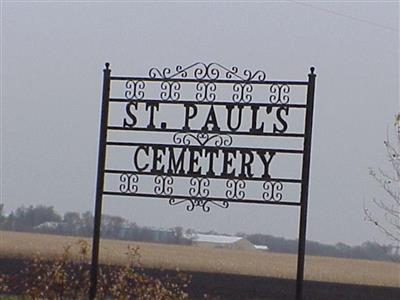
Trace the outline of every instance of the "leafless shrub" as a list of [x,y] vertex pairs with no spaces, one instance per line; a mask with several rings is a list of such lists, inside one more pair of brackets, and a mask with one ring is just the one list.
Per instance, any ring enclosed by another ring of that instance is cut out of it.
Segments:
[[377,169],[369,169],[370,174],[383,189],[385,191],[386,197],[378,198],[373,198],[372,202],[374,207],[378,209],[384,217],[379,217],[379,214],[371,212],[373,211],[364,204],[364,212],[365,218],[385,234],[388,239],[398,244],[400,241],[400,113],[396,115],[395,128],[395,139],[390,139],[388,134],[384,144],[386,148],[388,162],[390,163],[391,167],[390,173],[379,168]]

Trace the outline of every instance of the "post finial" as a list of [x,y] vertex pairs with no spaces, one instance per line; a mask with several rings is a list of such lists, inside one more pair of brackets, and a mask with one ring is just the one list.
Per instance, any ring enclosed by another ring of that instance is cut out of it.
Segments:
[[105,63],[106,70],[109,70],[110,63],[108,62]]
[[314,75],[315,67],[311,66],[313,67],[310,67],[310,71],[311,73],[309,74]]

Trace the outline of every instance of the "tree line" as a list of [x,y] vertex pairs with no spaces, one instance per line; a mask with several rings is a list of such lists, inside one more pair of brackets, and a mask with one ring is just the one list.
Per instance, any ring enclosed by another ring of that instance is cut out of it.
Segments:
[[[4,207],[1,203],[0,208],[0,230],[46,233],[52,234],[91,237],[93,233],[94,218],[92,213],[87,211],[83,213],[73,212],[66,212],[63,216],[56,211],[54,207],[41,205],[35,206],[21,206],[7,216],[4,213]],[[118,216],[102,215],[101,234],[102,238],[141,241],[155,242],[171,244],[182,244],[186,245],[191,244],[191,240],[184,237],[184,232],[182,227],[177,227],[165,230],[139,226],[135,223]]]
[[[313,241],[307,240],[306,249],[306,254],[309,255],[333,257],[357,259],[379,260],[394,261],[400,262],[399,248],[392,245],[383,245],[373,242],[368,241],[356,246],[350,246],[344,243],[337,243],[334,245],[328,245]],[[239,235],[244,237],[255,245],[268,245],[269,251],[282,253],[297,254],[298,241],[294,239],[287,239],[280,237],[275,237],[270,235],[258,234],[245,234],[241,233]]]
[[[93,232],[93,216],[91,212],[77,213],[79,212],[67,212],[63,215],[59,214],[52,206],[46,206],[42,205],[34,206],[23,206],[18,208],[7,216],[4,213],[4,208],[2,204],[0,206],[0,230],[47,233],[52,234],[78,236],[91,237]],[[148,227],[142,227],[119,216],[102,215],[101,234],[103,238],[126,240],[154,242],[172,244],[190,245],[192,242],[189,236],[196,232],[191,229],[184,230],[181,226],[169,229],[156,229]],[[373,242],[366,242],[357,246],[350,246],[343,243],[338,243],[334,245],[328,245],[313,241],[307,241],[306,252],[309,255],[362,259],[396,261],[400,262],[399,249],[392,245],[383,245]],[[245,238],[255,245],[264,245],[268,246],[268,251],[282,253],[297,254],[297,240],[291,239],[287,239],[264,234],[254,234],[238,233],[237,235]],[[214,234],[219,234],[213,230],[205,233]]]

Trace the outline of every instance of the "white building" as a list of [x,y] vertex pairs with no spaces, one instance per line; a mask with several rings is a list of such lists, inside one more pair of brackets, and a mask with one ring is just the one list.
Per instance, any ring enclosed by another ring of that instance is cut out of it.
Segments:
[[268,246],[264,245],[254,245],[254,246],[256,250],[267,251],[269,249]]
[[241,250],[254,250],[255,246],[250,242],[248,240],[241,237],[233,236],[216,235],[204,234],[194,234],[189,237],[192,241],[194,246],[201,246],[215,248],[225,248]]

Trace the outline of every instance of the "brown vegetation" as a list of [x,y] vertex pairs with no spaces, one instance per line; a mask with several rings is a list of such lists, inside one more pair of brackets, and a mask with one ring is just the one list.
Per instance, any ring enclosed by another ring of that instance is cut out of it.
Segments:
[[[14,266],[11,272],[4,274],[0,273],[0,294],[22,295],[27,299],[86,299],[90,285],[89,243],[83,240],[78,240],[75,245],[65,246],[63,254],[50,260],[45,256],[34,255],[31,259],[19,261],[25,266],[21,270]],[[187,287],[190,281],[190,276],[179,272],[174,276],[153,277],[145,272],[140,263],[140,256],[139,247],[132,247],[128,246],[126,250],[126,261],[125,266],[107,266],[101,265],[99,268],[96,300],[109,299],[117,299],[160,300],[183,300],[188,299]],[[73,249],[79,252],[79,259],[72,258],[71,253]]]

